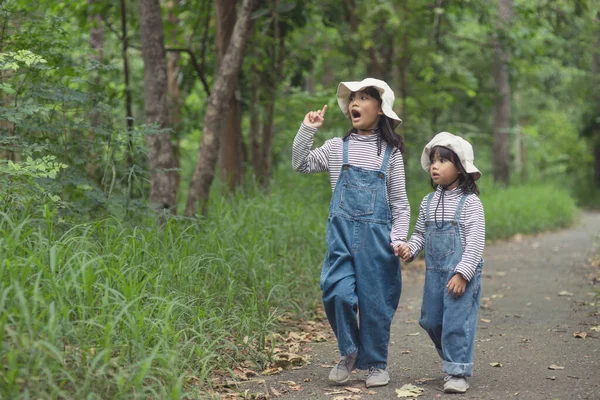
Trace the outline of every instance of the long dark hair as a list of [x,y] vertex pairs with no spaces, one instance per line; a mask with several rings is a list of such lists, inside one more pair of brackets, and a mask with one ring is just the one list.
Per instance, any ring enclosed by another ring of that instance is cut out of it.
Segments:
[[[394,149],[394,152],[399,150],[402,153],[404,153],[405,145],[403,137],[396,133],[394,130],[393,120],[389,117],[385,115],[381,115],[379,119],[378,125],[375,131],[378,141],[378,155],[381,155],[382,145],[382,140],[384,141]],[[378,102],[381,107],[382,101],[379,91],[374,87],[370,86],[362,90],[364,92],[378,101]],[[353,127],[343,138],[344,142],[353,133],[357,133],[357,129]],[[355,93],[353,92],[351,96]]]
[[[451,161],[459,171],[458,181],[459,180],[457,187],[465,194],[472,193],[479,195],[479,191],[473,175],[466,172],[457,154],[448,148],[441,146],[436,146],[431,149],[429,157],[431,164],[435,156],[437,154],[439,158],[445,159]],[[435,190],[438,185],[433,182],[431,178],[431,185]]]

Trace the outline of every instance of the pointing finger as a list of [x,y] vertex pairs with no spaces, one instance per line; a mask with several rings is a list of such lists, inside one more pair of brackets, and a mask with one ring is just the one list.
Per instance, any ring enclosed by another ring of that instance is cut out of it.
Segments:
[[324,117],[328,107],[329,106],[325,105],[324,106],[320,113],[322,118],[323,117]]

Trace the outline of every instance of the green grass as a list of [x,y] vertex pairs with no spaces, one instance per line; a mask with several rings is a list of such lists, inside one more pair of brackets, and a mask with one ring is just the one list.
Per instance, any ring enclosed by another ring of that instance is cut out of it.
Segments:
[[552,185],[535,184],[503,188],[495,187],[489,188],[480,196],[484,207],[486,218],[486,239],[493,240],[507,238],[519,233],[530,234],[566,227],[572,224],[576,219],[579,213],[575,201],[566,190]]
[[[0,399],[49,398],[196,398],[201,396],[213,372],[249,359],[258,369],[267,365],[271,352],[267,338],[279,329],[277,317],[284,313],[308,317],[320,302],[318,281],[324,249],[325,226],[330,192],[325,175],[308,177],[286,172],[281,175],[269,196],[249,188],[245,194],[222,197],[212,194],[209,217],[195,224],[185,220],[171,220],[163,227],[157,226],[151,216],[134,223],[115,218],[84,222],[63,221],[50,207],[25,215],[0,213],[0,356],[5,367],[0,370]],[[485,189],[482,199],[486,212],[489,238],[506,237],[518,232],[536,232],[568,225],[576,217],[576,207],[566,193],[548,186],[529,186],[524,188]],[[414,213],[427,187],[409,189]]]

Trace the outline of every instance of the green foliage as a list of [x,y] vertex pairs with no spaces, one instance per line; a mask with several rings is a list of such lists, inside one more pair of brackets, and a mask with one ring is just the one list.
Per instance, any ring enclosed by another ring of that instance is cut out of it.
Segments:
[[76,398],[92,396],[118,398],[165,398],[198,397],[213,371],[247,359],[253,360],[260,369],[270,360],[267,340],[277,329],[277,316],[291,312],[309,316],[319,301],[318,278],[324,248],[323,239],[327,208],[325,202],[297,201],[309,193],[329,194],[328,187],[315,191],[314,180],[298,176],[293,183],[283,185],[267,197],[257,191],[229,199],[213,198],[211,208],[216,211],[197,228],[184,221],[171,220],[161,229],[150,216],[137,227],[114,218],[73,224],[59,218],[50,207],[27,216],[0,214],[0,313],[1,358],[7,361],[7,368],[0,370],[0,397],[13,399],[42,396]]
[[566,189],[555,185],[538,185],[516,186],[505,188],[495,187],[491,185],[483,189],[481,197],[485,212],[486,220],[486,236],[488,240],[492,240],[508,238],[518,233],[533,234],[569,226],[578,218],[578,210],[575,202]]

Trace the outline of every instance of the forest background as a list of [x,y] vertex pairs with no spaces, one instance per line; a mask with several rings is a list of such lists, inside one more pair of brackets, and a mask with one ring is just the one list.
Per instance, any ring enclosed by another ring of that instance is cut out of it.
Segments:
[[489,241],[558,228],[577,222],[579,208],[600,208],[600,2],[596,0],[394,0],[293,0],[45,1],[2,0],[0,4],[0,272],[0,398],[196,398],[211,390],[211,377],[240,365],[257,370],[272,367],[283,321],[314,317],[320,303],[318,276],[324,250],[325,221],[331,193],[326,175],[304,176],[291,170],[291,143],[305,113],[328,104],[331,109],[315,142],[346,134],[351,125],[337,109],[335,91],[339,81],[376,77],[386,80],[396,93],[395,109],[405,122],[396,131],[406,139],[407,189],[414,221],[420,200],[430,189],[427,173],[418,165],[422,147],[437,131],[449,131],[467,138],[474,146]]

